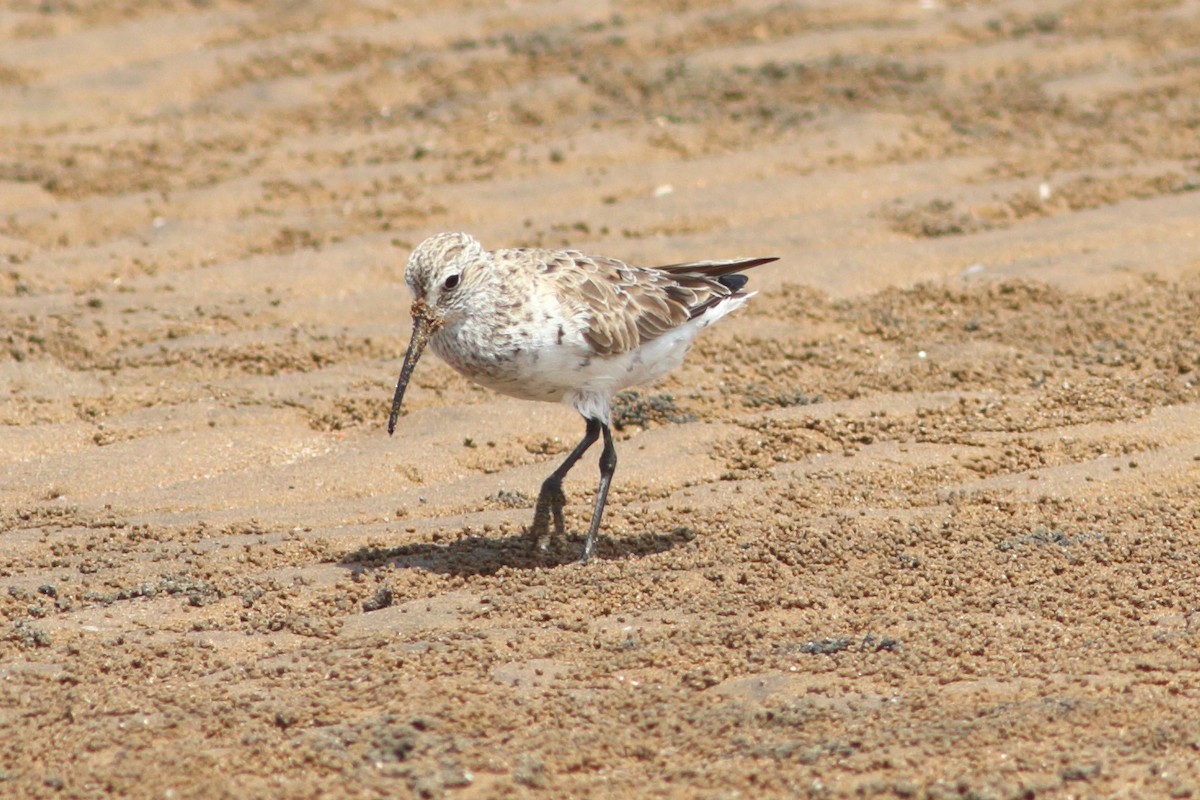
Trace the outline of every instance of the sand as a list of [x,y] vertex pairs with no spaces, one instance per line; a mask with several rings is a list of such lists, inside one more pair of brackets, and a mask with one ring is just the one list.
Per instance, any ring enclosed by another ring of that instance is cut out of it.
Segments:
[[[706,797],[1191,797],[1200,784],[1200,2],[554,2],[80,2],[13,3],[0,10],[0,656],[0,795],[15,797]],[[539,483],[583,434],[570,408],[511,400],[472,385],[430,355],[419,366],[394,438],[383,427],[410,326],[402,271],[410,249],[431,232],[462,229],[491,246],[567,245],[644,264],[740,256],[779,256],[753,274],[754,301],[706,333],[678,373],[619,402],[618,469],[595,563],[573,564],[591,508],[597,450],[568,479],[568,554],[540,559],[523,538]]]

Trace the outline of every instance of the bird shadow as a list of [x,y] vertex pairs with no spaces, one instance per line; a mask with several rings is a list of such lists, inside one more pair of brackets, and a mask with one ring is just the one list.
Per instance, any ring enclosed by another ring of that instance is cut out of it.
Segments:
[[[504,568],[527,569],[559,567],[578,563],[583,551],[583,537],[571,537],[557,547],[542,552],[527,535],[517,534],[505,537],[465,536],[451,543],[419,543],[387,547],[363,547],[348,553],[338,562],[341,566],[358,573],[389,566],[458,576],[491,575]],[[693,540],[696,534],[689,528],[681,527],[666,533],[649,533],[631,537],[614,538],[599,536],[593,561],[646,556],[664,552]]]

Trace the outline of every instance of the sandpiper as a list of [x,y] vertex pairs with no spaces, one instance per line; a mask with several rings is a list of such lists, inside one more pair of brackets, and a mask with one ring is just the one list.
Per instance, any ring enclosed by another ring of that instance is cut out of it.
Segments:
[[689,262],[653,268],[636,267],[611,258],[567,250],[522,248],[487,251],[469,234],[456,232],[438,234],[425,240],[410,254],[405,279],[414,299],[411,309],[413,331],[397,385],[388,424],[389,435],[394,431],[407,384],[426,345],[463,376],[494,390],[517,398],[567,403],[586,419],[586,435],[541,486],[529,535],[542,547],[564,537],[562,482],[571,468],[601,435],[605,443],[599,460],[600,481],[581,560],[586,564],[594,554],[595,542],[617,458],[611,431],[612,396],[629,387],[654,381],[680,365],[688,349],[701,330],[742,305],[755,293],[742,291],[748,279],[739,272],[777,260],[773,257]]

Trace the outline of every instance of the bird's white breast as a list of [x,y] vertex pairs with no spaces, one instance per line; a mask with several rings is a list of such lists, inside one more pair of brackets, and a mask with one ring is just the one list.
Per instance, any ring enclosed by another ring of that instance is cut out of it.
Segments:
[[693,342],[702,329],[745,303],[749,295],[729,298],[675,329],[625,353],[603,356],[594,352],[583,337],[584,321],[577,316],[565,315],[553,304],[528,303],[518,323],[498,326],[495,319],[466,318],[439,331],[430,342],[433,350],[461,374],[488,388],[516,398],[569,403],[585,416],[609,421],[609,405],[613,395],[628,388],[657,381],[680,365]]

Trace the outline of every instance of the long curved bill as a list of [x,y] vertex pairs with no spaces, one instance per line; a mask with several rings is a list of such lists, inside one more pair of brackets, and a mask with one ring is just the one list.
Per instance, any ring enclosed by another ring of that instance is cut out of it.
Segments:
[[412,306],[413,332],[396,388],[387,428],[389,435],[393,434],[398,418],[403,397],[412,373],[430,338],[441,326],[441,319],[433,313],[423,299],[416,299]]

